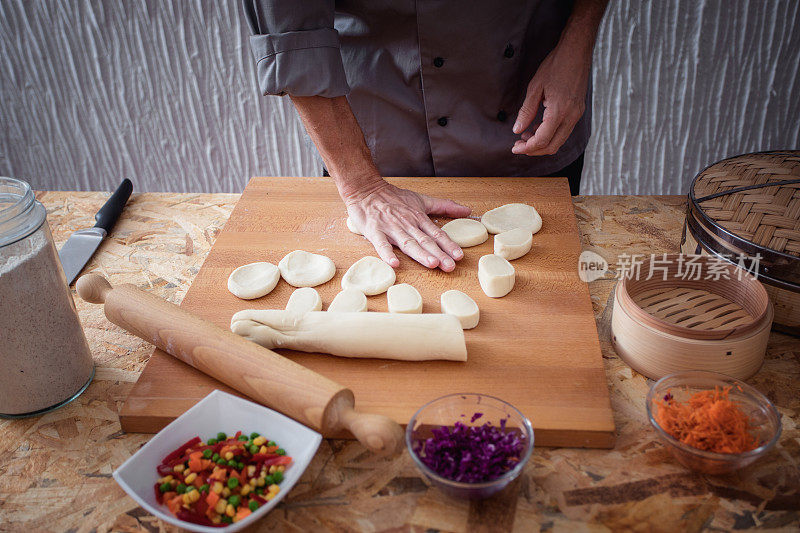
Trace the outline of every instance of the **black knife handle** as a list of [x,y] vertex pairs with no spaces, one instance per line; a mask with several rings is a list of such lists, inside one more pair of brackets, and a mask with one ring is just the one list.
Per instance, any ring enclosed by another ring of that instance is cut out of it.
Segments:
[[109,233],[122,212],[132,192],[132,182],[126,178],[102,207],[95,216],[96,223],[95,226],[103,229]]

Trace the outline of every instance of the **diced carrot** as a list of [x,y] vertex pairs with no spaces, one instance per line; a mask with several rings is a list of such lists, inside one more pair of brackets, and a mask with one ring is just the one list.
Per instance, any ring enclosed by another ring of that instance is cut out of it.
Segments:
[[193,485],[199,489],[199,488],[205,484],[203,479],[201,476],[197,476],[194,481],[193,484]]
[[235,522],[243,519],[250,515],[251,513],[250,509],[245,507],[240,507],[237,512],[234,518]]
[[188,462],[190,471],[195,472],[199,472],[203,470],[203,468],[202,463],[200,459],[196,459],[192,458],[194,459],[190,459],[189,464]]
[[181,494],[177,494],[169,500],[165,499],[168,507],[173,514],[177,514],[181,507],[183,503],[183,498]]
[[215,507],[220,498],[219,494],[215,492],[211,491],[206,497],[206,501],[211,508]]
[[196,451],[189,454],[189,456],[190,460],[203,458],[203,454],[202,451]]
[[201,461],[203,469],[204,470],[208,470],[212,468],[212,467],[215,463],[209,459],[202,459]]
[[210,478],[211,479],[217,480],[224,481],[227,479],[227,470],[223,468],[215,468],[215,469],[211,475]]

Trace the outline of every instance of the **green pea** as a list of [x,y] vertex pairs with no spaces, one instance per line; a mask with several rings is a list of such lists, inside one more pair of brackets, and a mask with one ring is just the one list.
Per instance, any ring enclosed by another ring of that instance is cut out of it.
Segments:
[[238,507],[240,505],[241,501],[240,502],[241,499],[239,495],[233,495],[228,498],[228,503],[234,507]]
[[284,478],[283,473],[279,471],[277,471],[272,475],[275,482],[273,483],[278,484],[282,482]]
[[239,481],[238,478],[232,477],[227,480],[227,484],[228,488],[232,490],[233,489],[239,485]]
[[189,485],[191,486],[187,486],[186,492],[188,493],[197,490],[197,487],[193,485]]
[[179,494],[183,494],[187,491],[187,487],[185,484],[181,483],[177,486],[176,491]]
[[252,445],[251,445],[249,449],[250,453],[254,455],[257,454],[260,448],[254,444]]
[[220,457],[218,453],[214,453],[211,459],[215,462],[219,462],[218,461]]
[[248,505],[249,509],[254,512],[255,511],[259,508],[259,504],[257,501],[253,500],[251,500]]
[[263,487],[257,487],[255,490],[258,495],[263,495],[265,491]]
[[243,470],[245,465],[244,464],[243,462],[238,462],[236,468],[239,470]]
[[160,492],[163,493],[170,491],[171,489],[172,488],[170,483],[169,482],[165,482],[161,484],[159,488]]
[[222,515],[221,518],[221,522],[224,523],[229,524],[233,523],[233,518],[226,515]]
[[216,461],[217,464],[220,465],[227,465],[227,461],[223,458],[219,457]]
[[210,449],[205,449],[203,452],[203,457],[206,459],[208,459],[212,457],[213,453],[214,452]]
[[285,455],[286,453],[284,449],[280,448],[274,452],[279,455]]
[[250,439],[253,440],[259,437],[260,435],[259,433],[255,432],[254,432],[250,434]]
[[267,442],[267,446],[272,447],[277,446],[276,442],[270,440],[270,441]]
[[213,438],[209,438],[207,442],[207,445],[211,446],[216,444],[217,442],[217,440]]
[[266,486],[268,486],[274,484],[275,484],[274,477],[274,475],[270,474],[265,477],[265,482]]
[[227,435],[223,432],[219,432],[216,437],[218,442],[223,441],[227,439]]
[[203,484],[199,489],[200,492],[209,492],[210,488],[211,487],[207,484]]
[[245,435],[240,435],[238,438],[239,441],[247,441],[248,439],[249,438]]

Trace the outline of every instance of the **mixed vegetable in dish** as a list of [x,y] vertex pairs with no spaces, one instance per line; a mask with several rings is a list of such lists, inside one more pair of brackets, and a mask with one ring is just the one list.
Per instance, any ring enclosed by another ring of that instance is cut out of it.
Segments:
[[240,431],[230,437],[222,432],[204,442],[198,435],[166,456],[157,468],[159,478],[155,486],[155,494],[158,502],[167,506],[176,517],[185,521],[202,525],[222,527],[245,518],[272,499],[280,492],[280,484],[283,480],[285,470],[293,461],[279,445],[258,433],[244,434]]

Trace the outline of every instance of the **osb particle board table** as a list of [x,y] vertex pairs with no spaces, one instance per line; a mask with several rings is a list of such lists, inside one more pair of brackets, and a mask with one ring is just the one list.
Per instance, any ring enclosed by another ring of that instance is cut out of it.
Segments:
[[[589,284],[598,327],[618,436],[614,450],[536,449],[520,480],[490,502],[471,504],[448,499],[422,479],[406,455],[393,462],[374,459],[353,441],[326,440],[299,484],[281,505],[259,524],[256,531],[357,530],[527,531],[583,528],[590,531],[630,529],[683,531],[763,528],[795,530],[800,526],[800,341],[773,332],[764,368],[750,381],[775,402],[783,416],[783,435],[777,448],[761,462],[731,477],[710,477],[691,474],[672,461],[647,424],[643,404],[648,382],[620,361],[609,344],[611,280],[602,279]],[[108,323],[99,307],[76,301],[97,366],[97,376],[87,391],[72,405],[39,418],[14,421],[0,420],[0,530],[154,531],[171,529],[141,510],[111,479],[111,472],[151,437],[121,432],[116,414],[152,351],[149,345]],[[237,199],[238,195],[142,194],[133,196],[124,216],[87,268],[103,273],[113,283],[133,283],[177,303],[182,298]],[[677,251],[685,205],[683,197],[627,197],[578,197],[575,202],[584,248],[599,253],[614,266],[619,255]],[[108,193],[39,193],[59,247],[73,230],[93,224],[93,217]]]

